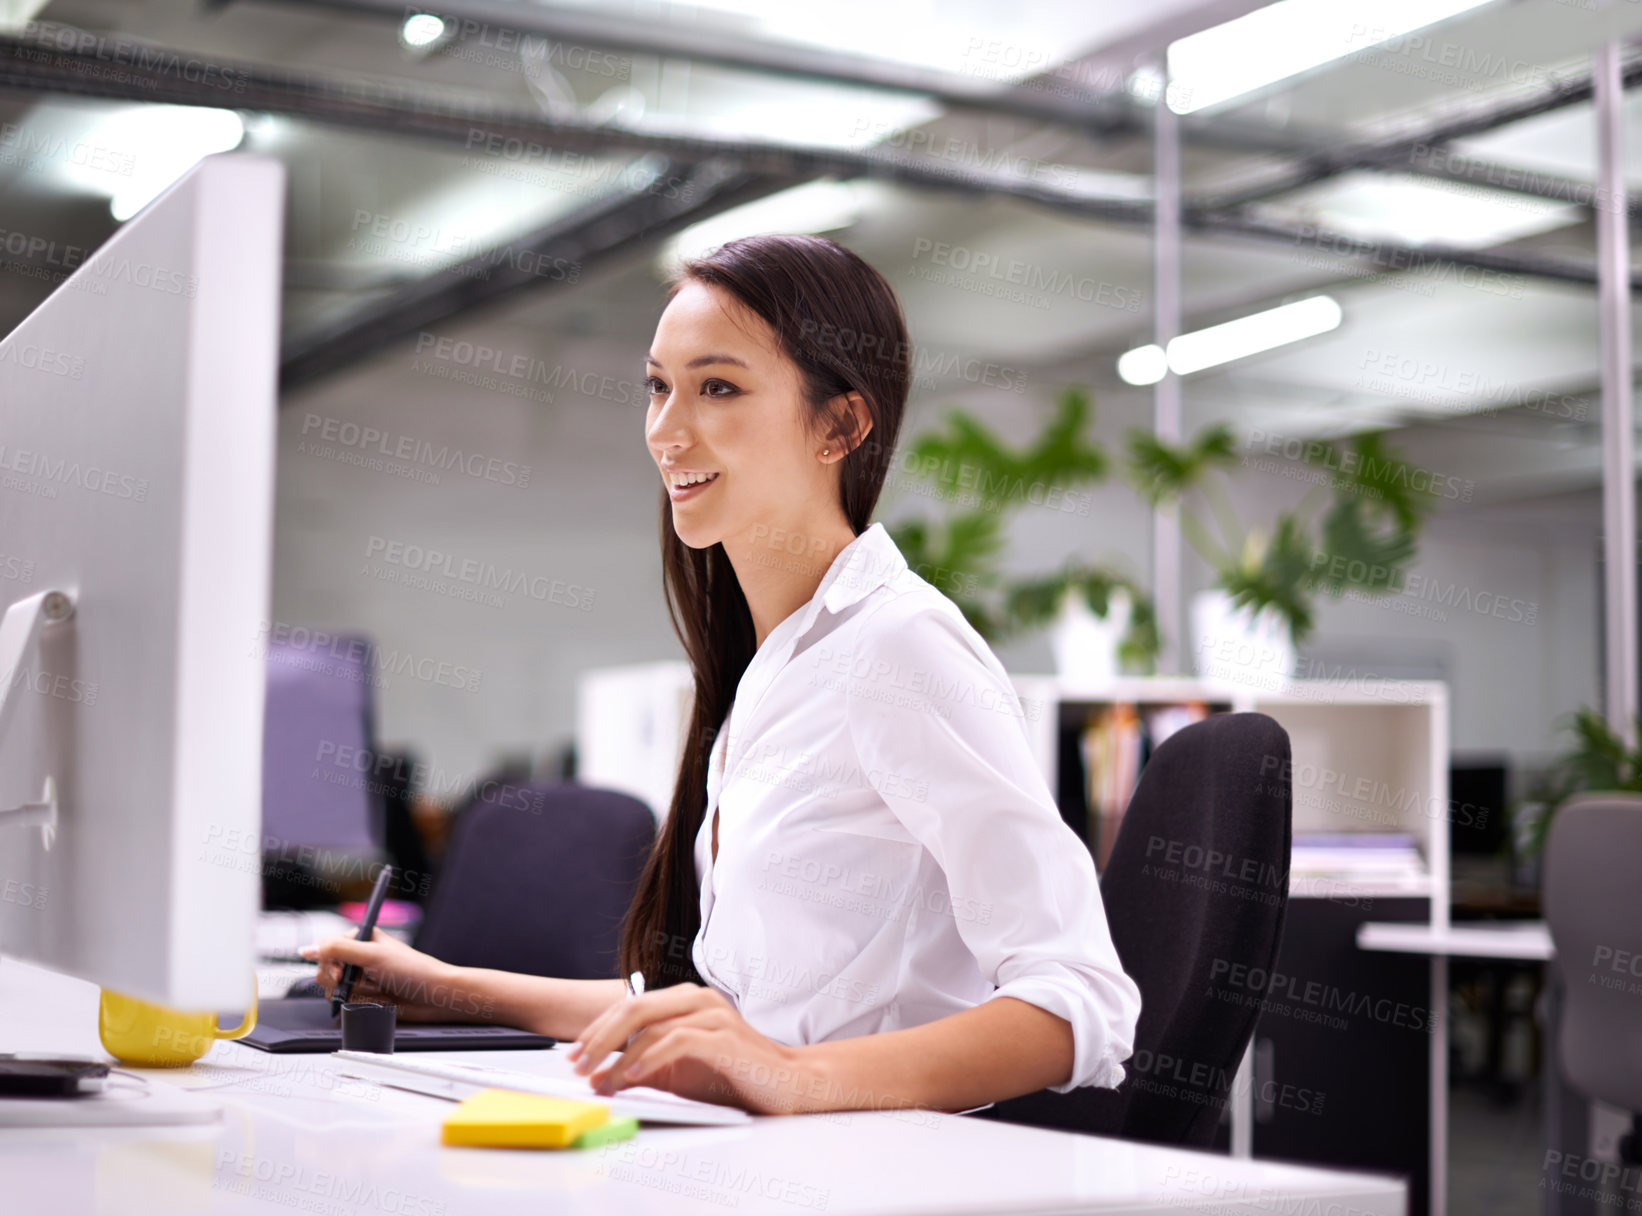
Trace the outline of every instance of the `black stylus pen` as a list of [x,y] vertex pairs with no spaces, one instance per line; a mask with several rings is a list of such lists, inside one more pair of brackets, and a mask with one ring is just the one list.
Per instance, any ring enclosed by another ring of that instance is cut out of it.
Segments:
[[[357,941],[367,941],[371,939],[392,874],[392,867],[384,865],[377,878],[362,922],[356,937]],[[361,967],[355,964],[344,964],[338,984],[331,997],[330,1010],[333,1017],[338,1016],[361,972]]]

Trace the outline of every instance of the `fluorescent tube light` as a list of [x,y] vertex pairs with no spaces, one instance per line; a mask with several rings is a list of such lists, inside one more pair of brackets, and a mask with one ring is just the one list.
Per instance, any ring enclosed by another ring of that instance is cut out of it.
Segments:
[[1184,114],[1210,107],[1356,52],[1360,52],[1480,6],[1491,0],[1378,0],[1374,3],[1347,3],[1342,0],[1281,0],[1170,44],[1167,55],[1170,82],[1166,102],[1174,112]]
[[1395,176],[1364,171],[1350,174],[1297,191],[1264,206],[1272,215],[1287,222],[1372,240],[1385,240],[1416,246],[1437,243],[1464,248],[1483,248],[1586,221],[1585,209],[1574,203],[1527,197],[1475,184]]
[[1338,302],[1328,296],[1316,296],[1176,337],[1168,344],[1167,355],[1155,344],[1130,350],[1118,359],[1118,374],[1127,384],[1142,386],[1157,383],[1169,369],[1181,376],[1213,367],[1333,330],[1340,324],[1343,314]]

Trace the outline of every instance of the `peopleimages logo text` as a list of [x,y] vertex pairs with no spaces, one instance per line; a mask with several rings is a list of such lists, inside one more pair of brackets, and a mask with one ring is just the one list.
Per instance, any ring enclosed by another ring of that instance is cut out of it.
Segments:
[[1450,475],[1439,474],[1395,460],[1381,459],[1350,450],[1343,450],[1325,441],[1272,434],[1256,428],[1249,432],[1249,450],[1315,465],[1330,472],[1353,477],[1366,487],[1375,489],[1394,484],[1406,486],[1414,492],[1470,503],[1475,483]]
[[397,434],[371,426],[311,413],[304,416],[300,433],[348,450],[379,455],[440,470],[457,470],[470,477],[508,485],[527,486],[532,472],[532,466],[464,450],[447,444],[437,444],[409,435]]
[[594,589],[469,558],[459,558],[449,552],[372,535],[368,539],[366,549],[367,564],[372,557],[386,565],[487,590],[523,594],[540,601],[556,603],[585,611],[592,608],[595,594]]

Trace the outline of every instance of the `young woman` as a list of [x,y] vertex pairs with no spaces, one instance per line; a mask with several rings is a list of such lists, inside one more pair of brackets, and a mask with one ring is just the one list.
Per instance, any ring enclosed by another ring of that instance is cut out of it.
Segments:
[[368,968],[356,994],[385,993],[411,1018],[482,1016],[574,1041],[568,1052],[601,1093],[638,1083],[765,1113],[896,1107],[965,1110],[1038,1090],[1118,1085],[1131,1050],[1140,994],[1115,957],[1089,852],[1064,824],[1030,751],[1021,704],[997,658],[947,597],[910,569],[881,524],[868,524],[889,470],[910,384],[910,345],[893,288],[856,254],[818,236],[762,236],[735,240],[687,266],[673,285],[648,355],[647,445],[662,477],[661,532],[665,598],[694,673],[694,709],[671,806],[622,932],[621,972],[642,971],[648,990],[628,998],[624,980],[560,980],[449,966],[391,940],[333,939],[310,949],[328,989],[348,961]]

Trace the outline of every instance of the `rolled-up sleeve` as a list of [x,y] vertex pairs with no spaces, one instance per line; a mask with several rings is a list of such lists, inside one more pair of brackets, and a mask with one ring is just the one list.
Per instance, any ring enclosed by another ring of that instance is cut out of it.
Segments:
[[945,874],[952,905],[985,913],[957,919],[959,933],[999,996],[1015,997],[1060,1016],[1071,1024],[1075,1045],[1072,1075],[1058,1093],[1085,1086],[1113,1087],[1122,1082],[1140,1008],[1140,991],[1123,969],[1112,943],[1093,863],[1086,846],[1063,821],[1030,748],[1020,701],[998,660],[955,611],[924,596],[906,596],[878,607],[862,621],[851,663],[847,721],[863,770],[927,779],[927,797],[910,796],[907,781],[883,781],[881,795],[898,820],[929,851]]

